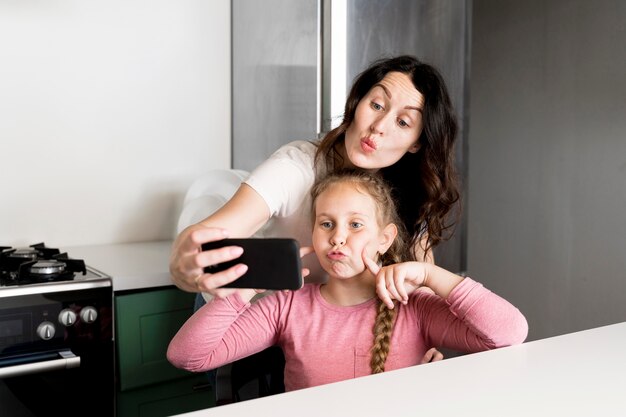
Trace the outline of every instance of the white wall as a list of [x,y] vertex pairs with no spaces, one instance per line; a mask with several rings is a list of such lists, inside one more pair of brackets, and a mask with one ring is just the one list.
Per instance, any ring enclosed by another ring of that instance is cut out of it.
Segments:
[[230,2],[226,0],[168,0],[46,1],[0,0],[0,245],[25,245],[43,241],[51,246],[61,246],[165,239],[173,237],[185,190],[193,180],[210,168],[230,168]]
[[469,158],[468,264],[470,274],[517,304],[529,320],[531,340],[626,320],[626,75],[626,2],[619,0],[527,0],[473,0],[473,15]]

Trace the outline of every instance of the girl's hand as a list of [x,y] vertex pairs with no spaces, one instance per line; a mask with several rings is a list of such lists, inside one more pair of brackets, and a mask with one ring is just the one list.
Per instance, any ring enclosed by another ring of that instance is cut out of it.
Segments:
[[439,361],[443,359],[444,358],[443,354],[433,347],[428,350],[424,355],[420,362],[420,364],[422,364]]
[[388,308],[393,309],[393,300],[397,300],[405,305],[408,301],[408,294],[412,292],[424,284],[426,277],[425,263],[416,262],[407,262],[381,267],[374,261],[367,257],[364,252],[362,255],[365,265],[376,278],[376,291],[378,296]]

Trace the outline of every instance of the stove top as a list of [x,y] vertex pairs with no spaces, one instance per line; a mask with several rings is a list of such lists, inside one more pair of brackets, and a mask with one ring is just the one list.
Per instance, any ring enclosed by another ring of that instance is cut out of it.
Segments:
[[62,252],[57,248],[49,248],[43,242],[26,247],[14,248],[0,245],[0,287],[7,287],[80,280],[87,280],[93,278],[107,278],[108,276],[92,268],[87,267],[82,259],[72,259],[66,252]]

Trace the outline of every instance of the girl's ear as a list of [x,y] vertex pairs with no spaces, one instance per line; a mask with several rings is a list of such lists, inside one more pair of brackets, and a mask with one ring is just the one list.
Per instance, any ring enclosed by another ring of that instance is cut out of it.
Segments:
[[396,224],[390,223],[382,230],[381,234],[381,238],[379,242],[378,252],[381,254],[387,253],[386,252],[392,244],[398,234],[398,230]]

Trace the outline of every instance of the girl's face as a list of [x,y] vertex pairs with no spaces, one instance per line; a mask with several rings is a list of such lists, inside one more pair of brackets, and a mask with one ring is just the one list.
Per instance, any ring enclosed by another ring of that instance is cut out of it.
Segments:
[[363,97],[356,108],[354,119],[348,128],[345,135],[345,144],[347,156],[352,165],[363,169],[376,170],[392,165],[396,162],[407,152],[415,153],[419,148],[418,139],[422,130],[422,111],[424,103],[424,96],[417,91],[408,75],[398,72],[390,72]]
[[364,272],[365,268],[362,258],[363,250],[372,259],[377,259],[377,253],[384,253],[390,246],[397,233],[395,225],[391,224],[381,228],[378,221],[376,204],[370,196],[360,191],[353,183],[342,182],[333,184],[318,196],[315,205],[315,217],[313,229],[312,242],[321,265],[331,277],[340,278],[352,278]]

